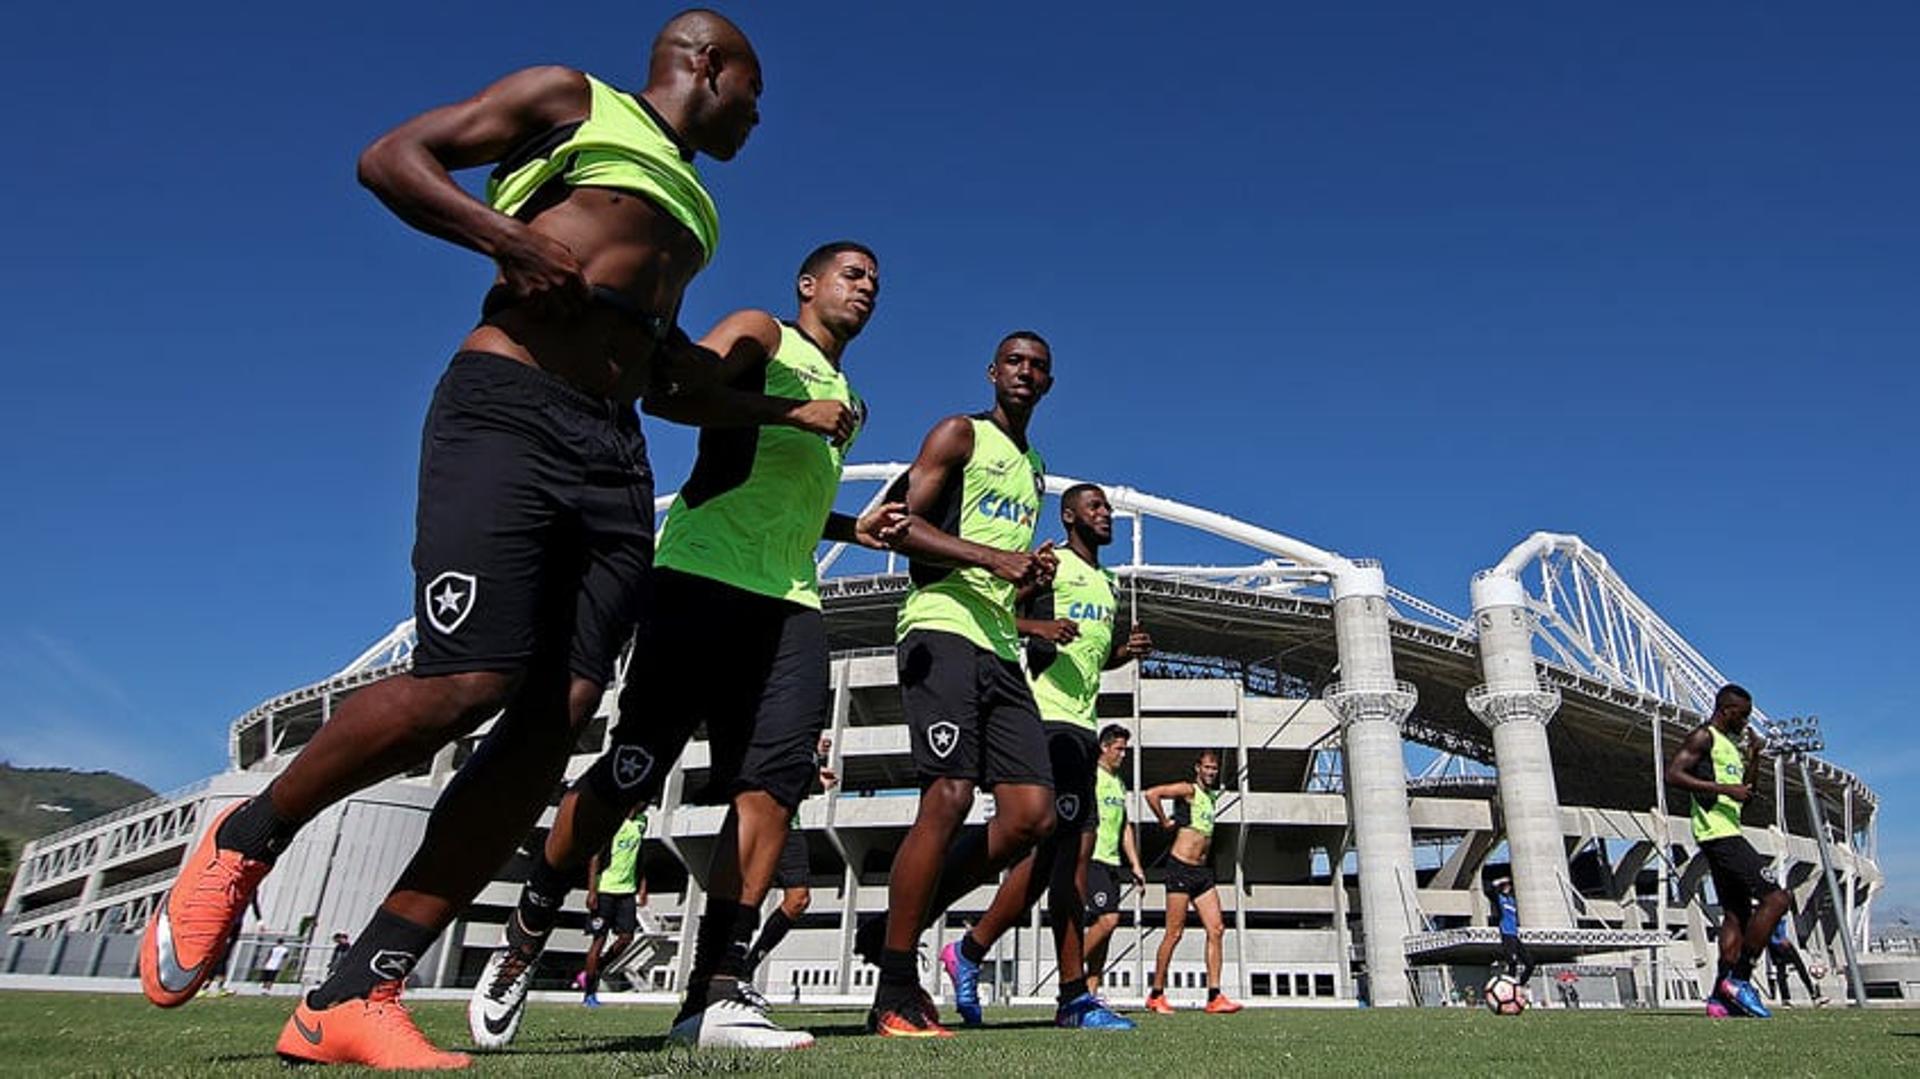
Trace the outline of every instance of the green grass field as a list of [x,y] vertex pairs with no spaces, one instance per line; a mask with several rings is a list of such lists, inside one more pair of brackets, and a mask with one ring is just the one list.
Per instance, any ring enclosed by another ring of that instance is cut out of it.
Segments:
[[[812,1028],[821,1041],[811,1050],[778,1056],[696,1053],[664,1047],[667,1008],[609,1006],[596,1011],[551,1003],[533,1006],[513,1051],[479,1059],[481,1074],[586,1076],[764,1072],[790,1076],[935,1073],[1066,1078],[1087,1075],[1502,1075],[1920,1075],[1920,1010],[1789,1012],[1770,1022],[1721,1020],[1681,1013],[1535,1011],[1511,1020],[1469,1010],[1340,1011],[1247,1011],[1235,1016],[1143,1016],[1143,1029],[1131,1034],[1055,1031],[1045,1011],[992,1011],[991,1027],[943,1042],[900,1043],[862,1036],[858,1012],[779,1009],[780,1019]],[[137,996],[0,992],[0,1073],[41,1075],[126,1073],[196,1075],[286,1074],[271,1048],[291,1006],[285,999],[234,998],[199,1001],[171,1013],[152,1008]],[[428,1035],[449,1048],[466,1044],[462,1004],[424,1001],[414,1009]]]

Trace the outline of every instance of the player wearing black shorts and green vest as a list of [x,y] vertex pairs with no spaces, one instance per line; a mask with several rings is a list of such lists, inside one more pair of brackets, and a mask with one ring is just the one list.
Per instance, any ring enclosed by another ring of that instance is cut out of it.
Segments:
[[[1729,684],[1717,691],[1714,711],[1707,723],[1692,731],[1666,767],[1666,782],[1690,794],[1692,833],[1709,868],[1723,913],[1719,936],[1719,966],[1706,1008],[1713,1016],[1734,1012],[1764,1019],[1771,1015],[1751,981],[1752,969],[1788,906],[1790,896],[1765,877],[1766,861],[1749,843],[1742,832],[1741,810],[1751,796],[1761,742],[1747,730],[1753,706],[1751,695],[1741,686]],[[1738,741],[1746,733],[1752,741],[1744,755]]]
[[[1243,1007],[1223,994],[1220,985],[1225,927],[1210,858],[1220,772],[1220,754],[1206,749],[1195,759],[1191,779],[1150,787],[1142,797],[1162,828],[1175,833],[1164,883],[1166,894],[1166,921],[1147,1002],[1149,1010],[1168,1015],[1175,1011],[1165,994],[1168,969],[1183,931],[1189,904],[1201,919],[1206,935],[1207,1013],[1232,1014]],[[1163,807],[1164,800],[1175,802],[1171,818]]]
[[1095,841],[1096,706],[1102,672],[1151,653],[1151,640],[1137,624],[1126,638],[1115,639],[1116,599],[1112,575],[1099,564],[1099,550],[1112,542],[1112,509],[1104,492],[1093,484],[1078,484],[1061,493],[1061,522],[1066,532],[1065,546],[1055,548],[1058,563],[1050,586],[1027,590],[1017,628],[1028,640],[1028,670],[1047,743],[1057,819],[1055,832],[1010,872],[979,922],[942,952],[943,965],[953,983],[957,1010],[968,1025],[981,1023],[977,977],[988,950],[1023,918],[1046,889],[1058,962],[1057,1026],[1097,1029],[1133,1029],[1133,1022],[1112,1012],[1088,989],[1082,939],[1088,863]]
[[[641,867],[641,851],[648,825],[644,805],[636,805],[616,832],[606,852],[594,856],[588,866],[587,908],[590,912],[589,929],[591,940],[584,968],[575,983],[583,992],[583,1003],[592,1008],[599,1005],[597,993],[601,969],[617,962],[629,945],[638,925],[638,908],[646,903],[646,883]],[[606,940],[609,933],[614,934],[611,943]]]
[[[912,519],[899,548],[909,554],[912,587],[897,620],[899,678],[914,762],[922,785],[917,815],[891,866],[889,916],[863,927],[855,942],[859,955],[882,968],[869,1027],[884,1036],[947,1037],[917,980],[915,949],[932,916],[1021,856],[1052,831],[1054,812],[1045,738],[1019,658],[1014,606],[1019,587],[1050,582],[1055,559],[1049,547],[1029,551],[1044,490],[1042,460],[1027,442],[1031,413],[1052,385],[1052,356],[1043,338],[1025,330],[1002,338],[986,371],[996,397],[991,412],[947,418],[935,426],[899,485]],[[975,831],[954,845],[977,788],[993,789],[997,812],[982,836]]]
[[[302,825],[353,791],[426,762],[441,747],[500,714],[489,736],[439,797],[417,853],[331,975],[305,997],[281,1033],[277,1051],[295,1061],[418,1068],[464,1066],[465,1055],[435,1051],[393,1000],[419,957],[477,893],[537,818],[644,605],[652,550],[652,479],[633,402],[673,390],[697,400],[701,384],[669,373],[699,357],[673,322],[689,284],[715,254],[719,217],[693,163],[697,153],[731,160],[758,121],[759,61],[738,26],[707,10],[673,17],[653,42],[645,87],[629,93],[564,66],[514,72],[466,100],[423,111],[377,139],[359,158],[358,178],[408,225],[491,258],[498,272],[493,290],[434,392],[422,435],[413,566],[416,643],[410,669],[355,691],[260,795],[225,812],[183,869],[142,943],[142,989],[161,1006],[184,1004],[218,966],[229,930]],[[578,149],[522,191],[503,182],[519,169],[569,143]],[[502,180],[477,199],[451,173],[494,164]]]
[[[746,964],[748,979],[752,978],[767,955],[775,949],[810,906],[811,860],[807,840],[801,829],[800,809],[796,807],[790,819],[787,834],[771,880],[772,886],[782,890],[780,904],[769,917],[748,952]],[[831,790],[838,778],[830,765],[831,736],[823,732],[819,737],[815,753],[815,764],[821,791]]]
[[1146,883],[1134,830],[1127,818],[1127,788],[1118,776],[1130,748],[1131,731],[1117,723],[1101,728],[1095,782],[1096,827],[1085,884],[1084,949],[1088,991],[1098,995],[1112,934],[1118,924],[1123,885],[1120,869],[1123,854],[1132,886],[1143,889]]
[[857,520],[832,511],[845,456],[864,420],[865,408],[840,369],[844,351],[869,321],[879,292],[878,261],[862,244],[838,242],[816,249],[802,261],[795,283],[800,312],[790,324],[757,310],[725,317],[701,342],[718,357],[718,379],[736,392],[787,402],[787,425],[704,424],[693,471],[668,512],[659,543],[651,619],[641,630],[620,699],[610,747],[565,794],[509,929],[508,945],[495,954],[469,1005],[474,1037],[484,1046],[504,1045],[514,1031],[487,1026],[488,1014],[505,1014],[526,991],[525,966],[543,947],[554,896],[564,894],[591,852],[606,842],[629,806],[654,799],[695,728],[705,723],[713,754],[708,786],[695,797],[730,807],[712,856],[701,922],[683,1004],[670,1036],[677,1042],[736,1048],[790,1048],[811,1044],[810,1035],[777,1027],[747,980],[746,955],[792,813],[816,778],[814,752],[830,703],[827,642],[813,555],[822,538],[880,548],[905,520],[900,506],[885,505]]

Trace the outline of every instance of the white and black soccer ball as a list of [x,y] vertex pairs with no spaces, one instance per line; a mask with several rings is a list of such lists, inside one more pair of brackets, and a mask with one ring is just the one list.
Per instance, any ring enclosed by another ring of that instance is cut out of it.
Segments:
[[1828,972],[1824,964],[1817,961],[1812,963],[1809,969],[1809,973],[1812,979],[1816,981],[1823,979],[1827,976]]
[[1512,1016],[1521,1014],[1527,1006],[1525,991],[1518,981],[1506,974],[1498,974],[1485,983],[1481,997],[1487,1009],[1497,1015]]

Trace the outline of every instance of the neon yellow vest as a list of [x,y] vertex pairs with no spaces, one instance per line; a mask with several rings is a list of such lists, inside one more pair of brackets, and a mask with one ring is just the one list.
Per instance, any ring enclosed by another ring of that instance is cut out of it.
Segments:
[[[672,505],[661,534],[655,562],[659,566],[705,577],[754,593],[818,609],[820,605],[815,554],[838,491],[843,465],[858,433],[838,447],[819,436],[786,426],[702,430],[695,468]],[[800,400],[833,400],[848,406],[863,425],[866,407],[843,375],[797,327],[782,324],[780,346],[766,364],[759,390],[770,396]]]
[[1096,727],[1096,707],[1102,672],[1112,651],[1116,604],[1112,575],[1103,568],[1089,564],[1064,545],[1057,549],[1059,565],[1051,591],[1042,594],[1026,615],[1039,620],[1072,619],[1079,629],[1076,638],[1063,646],[1035,639],[1028,644],[1028,666],[1036,704],[1043,719],[1077,724],[1090,730]]
[[1095,798],[1098,814],[1096,840],[1092,858],[1106,865],[1116,866],[1120,863],[1122,831],[1126,821],[1126,790],[1118,777],[1097,765]]
[[1192,797],[1186,803],[1176,803],[1174,818],[1179,827],[1193,830],[1210,839],[1213,833],[1215,812],[1215,799],[1213,793],[1194,781]]
[[622,822],[611,844],[611,856],[597,883],[597,891],[609,894],[629,894],[637,891],[638,861],[647,826],[645,813],[640,813]]
[[[990,418],[970,417],[975,440],[957,491],[950,485],[935,523],[959,538],[1001,550],[1022,551],[1031,546],[1044,487],[1044,465],[1038,452],[1030,448],[1023,452]],[[1015,586],[978,567],[956,568],[915,563],[910,566],[914,585],[901,608],[895,627],[900,638],[915,629],[954,633],[1010,662],[1018,659],[1018,639],[1014,616]]]
[[621,91],[589,75],[590,105],[586,120],[560,127],[510,153],[489,178],[486,191],[488,205],[503,214],[516,215],[541,188],[556,177],[570,186],[614,188],[639,193],[688,228],[701,246],[705,262],[711,262],[719,237],[717,208],[686,153],[660,119],[636,95]]
[[[1692,832],[1696,841],[1729,837],[1741,834],[1741,803],[1723,795],[1713,795],[1703,802],[1701,795],[1690,795]],[[1724,785],[1737,785],[1743,782],[1745,763],[1737,744],[1716,728],[1707,725],[1713,740],[1710,756],[1711,782]]]

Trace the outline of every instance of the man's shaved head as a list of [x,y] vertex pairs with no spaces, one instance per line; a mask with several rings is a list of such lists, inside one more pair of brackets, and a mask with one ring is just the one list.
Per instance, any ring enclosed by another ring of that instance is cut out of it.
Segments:
[[724,59],[757,58],[743,31],[728,18],[712,10],[695,8],[681,12],[664,25],[652,44],[648,82],[656,84],[671,80],[676,70],[685,68],[688,59],[710,48],[717,50]]

